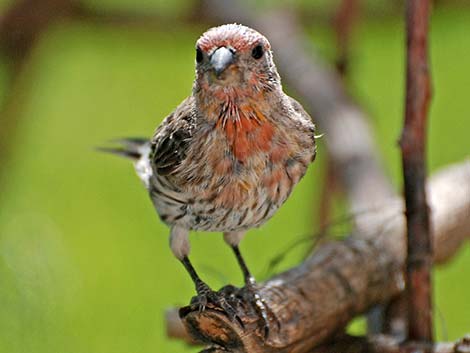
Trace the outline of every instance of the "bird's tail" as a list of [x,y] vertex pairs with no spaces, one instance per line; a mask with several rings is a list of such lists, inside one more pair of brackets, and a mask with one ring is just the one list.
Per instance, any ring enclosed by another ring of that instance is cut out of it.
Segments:
[[100,151],[110,153],[132,159],[132,160],[137,161],[143,156],[143,154],[149,151],[149,140],[145,138],[123,138],[109,141],[118,145],[115,147],[98,147],[97,150]]
[[114,147],[99,147],[98,150],[101,151],[111,153],[131,159],[134,163],[134,167],[137,174],[147,188],[149,188],[150,183],[153,173],[149,157],[151,149],[151,145],[149,139],[141,138],[123,138],[110,141],[118,146]]

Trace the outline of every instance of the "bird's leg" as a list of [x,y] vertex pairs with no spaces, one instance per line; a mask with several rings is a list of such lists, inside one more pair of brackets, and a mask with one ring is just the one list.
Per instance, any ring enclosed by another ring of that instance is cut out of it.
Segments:
[[227,301],[223,293],[213,291],[198,275],[187,256],[186,256],[181,259],[182,263],[190,275],[195,285],[197,295],[191,302],[192,305],[196,305],[199,307],[199,311],[204,311],[208,303],[212,303],[222,309],[228,316],[232,320],[237,320],[243,327],[243,325],[236,313],[236,309]]
[[242,270],[244,278],[245,284],[248,288],[255,288],[256,286],[256,281],[254,277],[249,270],[247,266],[243,257],[242,256],[238,245],[232,245],[232,249]]
[[232,320],[237,319],[241,323],[240,319],[237,317],[235,308],[230,304],[227,301],[223,293],[215,292],[200,278],[188,257],[190,250],[190,246],[188,237],[189,235],[189,230],[177,226],[173,226],[170,233],[170,246],[175,256],[180,260],[191,277],[195,286],[197,294],[190,304],[198,306],[200,311],[205,310],[206,306],[209,302],[221,308],[228,316]]
[[256,311],[263,321],[265,338],[269,335],[270,328],[268,312],[275,320],[276,317],[259,294],[255,278],[254,277],[249,270],[243,257],[241,254],[238,244],[243,236],[243,233],[225,233],[224,236],[225,241],[230,245],[242,270],[245,283],[245,292],[248,296],[247,300],[248,300],[253,304]]
[[[208,285],[203,281],[201,279],[194,268],[189,259],[186,255],[181,261],[187,271],[190,275],[193,282],[194,283],[197,294],[201,297],[206,297],[207,294],[212,291]],[[202,310],[204,309],[205,305],[205,303],[201,303],[203,306]]]

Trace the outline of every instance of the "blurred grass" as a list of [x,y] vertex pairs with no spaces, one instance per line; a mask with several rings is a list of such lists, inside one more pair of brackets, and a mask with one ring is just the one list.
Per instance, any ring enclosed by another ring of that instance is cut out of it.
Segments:
[[[14,154],[4,165],[0,215],[0,352],[171,352],[194,351],[166,338],[163,317],[164,308],[187,303],[193,292],[191,281],[168,249],[168,229],[158,221],[146,194],[127,161],[96,153],[92,148],[114,137],[151,135],[156,125],[190,92],[193,78],[194,42],[205,28],[181,28],[163,33],[147,32],[143,29],[116,28],[72,22],[63,22],[50,29],[33,53],[32,60],[20,80],[23,93],[13,104],[21,117]],[[380,149],[389,172],[396,185],[401,185],[400,158],[396,143],[400,131],[403,107],[403,32],[401,19],[362,23],[356,36],[350,89],[371,114]],[[429,165],[432,170],[468,156],[469,109],[466,103],[470,79],[468,71],[470,12],[441,9],[433,17],[432,56],[435,91],[430,128]],[[324,149],[320,146],[320,158],[276,217],[260,229],[251,231],[242,245],[248,262],[256,274],[265,274],[268,261],[294,240],[312,232],[316,221],[316,199],[320,192]],[[470,329],[470,287],[468,280],[470,260],[468,245],[452,263],[436,271],[436,303],[445,320],[446,329],[437,318],[439,337],[449,339],[460,337]],[[192,234],[193,262],[215,288],[229,282],[241,285],[241,276],[231,253],[220,235]],[[312,38],[327,56],[331,56],[330,36],[323,28],[311,28]],[[304,250],[300,247],[288,255],[278,270],[284,269],[298,262]]]

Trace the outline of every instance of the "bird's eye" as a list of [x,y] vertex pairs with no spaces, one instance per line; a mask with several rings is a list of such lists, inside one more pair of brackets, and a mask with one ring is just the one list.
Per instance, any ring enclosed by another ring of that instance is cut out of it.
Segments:
[[259,59],[263,56],[264,52],[262,45],[258,45],[254,47],[251,54],[254,59]]
[[199,48],[197,48],[196,51],[196,61],[197,63],[201,63],[203,59],[203,54],[201,49]]

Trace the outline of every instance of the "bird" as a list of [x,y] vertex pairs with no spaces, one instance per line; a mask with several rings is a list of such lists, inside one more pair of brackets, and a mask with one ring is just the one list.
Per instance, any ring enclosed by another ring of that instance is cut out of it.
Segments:
[[[298,101],[284,93],[268,39],[256,30],[240,24],[225,24],[207,30],[196,42],[195,77],[191,95],[163,120],[151,139],[139,138],[119,139],[120,147],[103,149],[133,159],[136,172],[144,184],[160,218],[169,228],[170,247],[174,255],[184,266],[194,283],[197,294],[196,300],[202,311],[209,302],[219,307],[232,318],[236,317],[235,309],[220,293],[213,290],[203,281],[189,260],[190,246],[188,235],[192,231],[222,232],[226,243],[231,247],[244,276],[245,286],[268,330],[268,310],[257,290],[257,283],[240,252],[239,245],[247,231],[260,226],[270,219],[288,198],[294,187],[305,174],[316,155],[315,123]],[[295,52],[291,58],[295,62]]]

